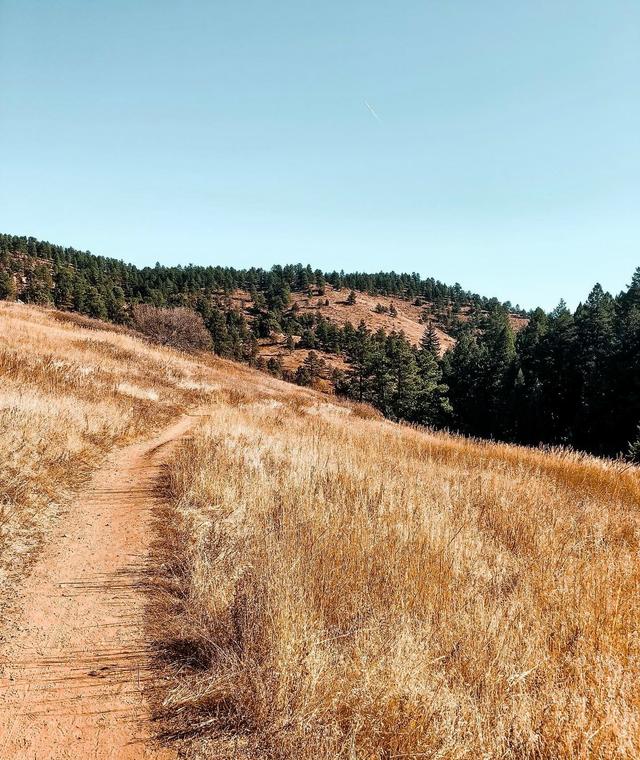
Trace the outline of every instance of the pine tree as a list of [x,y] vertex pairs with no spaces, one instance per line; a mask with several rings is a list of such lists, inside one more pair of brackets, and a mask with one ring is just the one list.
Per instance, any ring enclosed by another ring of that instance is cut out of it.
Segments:
[[452,409],[448,396],[448,387],[443,381],[443,374],[436,354],[433,353],[433,346],[419,349],[415,355],[419,373],[420,385],[417,401],[417,419],[420,423],[432,426],[442,426],[448,423],[451,415]]
[[468,330],[462,334],[453,348],[445,354],[443,361],[443,378],[448,387],[452,410],[452,422],[457,429],[465,433],[480,434],[485,424],[485,411],[483,404],[482,392],[484,379],[485,351],[479,344],[476,337]]
[[372,348],[370,334],[365,324],[362,320],[355,331],[351,324],[347,323],[344,328],[344,332],[347,342],[346,346],[347,362],[350,366],[347,376],[351,396],[362,402],[366,398],[369,387],[371,367]]
[[88,286],[85,297],[84,311],[90,316],[97,319],[107,319],[107,310],[104,298],[97,287],[93,286]]
[[53,299],[53,280],[50,268],[46,265],[38,264],[26,272],[27,283],[22,295],[26,301],[38,304],[49,304]]
[[212,307],[206,321],[206,326],[210,333],[212,339],[214,352],[223,357],[229,357],[233,355],[232,346],[232,342],[227,325],[227,321],[224,313],[219,307]]
[[388,362],[393,371],[394,387],[392,399],[392,405],[393,413],[396,418],[411,421],[418,421],[418,404],[421,391],[421,382],[419,368],[417,363],[414,349],[409,343],[403,333],[392,333],[386,340],[386,353]]
[[325,361],[314,351],[310,351],[303,362],[297,369],[295,375],[295,382],[299,385],[307,386],[312,385],[319,378],[326,367]]
[[4,270],[0,270],[0,299],[9,300],[13,300],[16,296],[16,289],[13,276],[8,272]]
[[419,344],[420,350],[425,352],[437,359],[440,354],[440,341],[433,322],[430,320],[423,334]]
[[123,289],[117,285],[108,290],[105,300],[107,319],[117,323],[125,323],[128,318],[126,307],[126,303]]
[[612,395],[617,379],[613,370],[612,359],[617,350],[615,328],[615,305],[612,297],[597,284],[592,290],[584,304],[580,304],[575,315],[576,332],[575,361],[580,374],[581,384],[579,403],[579,414],[574,424],[575,443],[580,447],[588,445],[589,441],[594,442],[599,441],[604,450],[617,433],[612,427],[613,420],[610,410],[615,402]]
[[616,344],[611,361],[614,365],[610,375],[612,402],[610,406],[611,428],[618,432],[609,445],[612,450],[626,438],[632,438],[636,433],[635,426],[640,420],[640,267],[635,272],[626,293],[621,294],[618,300],[618,315],[616,327]]
[[276,377],[281,378],[283,373],[283,366],[281,358],[278,356],[268,358],[266,367],[269,372]]
[[364,374],[368,380],[365,393],[359,400],[366,400],[375,405],[386,416],[394,417],[393,398],[395,391],[395,385],[394,368],[391,363],[387,350],[387,337],[383,330],[379,330],[369,343],[369,349],[365,359]]

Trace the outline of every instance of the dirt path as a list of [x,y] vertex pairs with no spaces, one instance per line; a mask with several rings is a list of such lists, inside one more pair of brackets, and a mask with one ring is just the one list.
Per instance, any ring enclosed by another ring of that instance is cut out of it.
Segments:
[[44,760],[70,758],[77,760],[128,760],[173,758],[173,753],[150,745],[144,697],[149,671],[142,631],[144,596],[140,589],[151,532],[152,509],[162,499],[158,486],[161,465],[166,462],[173,448],[195,421],[186,415],[156,438],[115,451],[70,508],[57,522],[48,544],[22,588],[16,615],[4,622],[5,643],[0,647],[0,759],[5,760]]

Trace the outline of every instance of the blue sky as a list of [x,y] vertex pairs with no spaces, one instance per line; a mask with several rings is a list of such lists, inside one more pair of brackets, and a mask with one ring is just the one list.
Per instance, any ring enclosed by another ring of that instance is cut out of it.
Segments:
[[288,2],[166,2],[162,0],[0,0],[0,231],[29,235],[142,264],[190,262],[245,266],[302,261],[324,269],[413,271],[528,306],[553,307],[562,295],[574,306],[597,281],[617,293],[640,262],[640,5],[637,0],[377,2]]

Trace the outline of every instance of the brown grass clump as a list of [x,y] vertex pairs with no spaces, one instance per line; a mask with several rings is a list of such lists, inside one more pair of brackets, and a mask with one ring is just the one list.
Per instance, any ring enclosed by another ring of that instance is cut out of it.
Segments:
[[10,584],[24,569],[42,538],[49,521],[110,447],[160,428],[182,409],[211,396],[201,378],[209,378],[212,370],[172,351],[152,347],[123,331],[115,332],[95,320],[62,320],[59,313],[0,301],[0,600]]
[[635,758],[640,756],[639,563],[639,471],[587,457],[475,442],[394,425],[312,396],[277,390],[275,385],[221,400],[193,439],[185,445],[168,473],[172,505],[162,517],[165,526],[163,596],[155,610],[155,639],[169,677],[160,708],[173,736],[198,737],[190,746],[196,757],[322,758]]

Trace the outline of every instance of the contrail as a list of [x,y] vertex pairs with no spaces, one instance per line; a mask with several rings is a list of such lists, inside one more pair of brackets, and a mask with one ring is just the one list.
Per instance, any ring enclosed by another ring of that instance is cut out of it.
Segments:
[[375,110],[365,98],[364,102],[366,106],[371,113],[377,121],[381,123],[381,120]]

